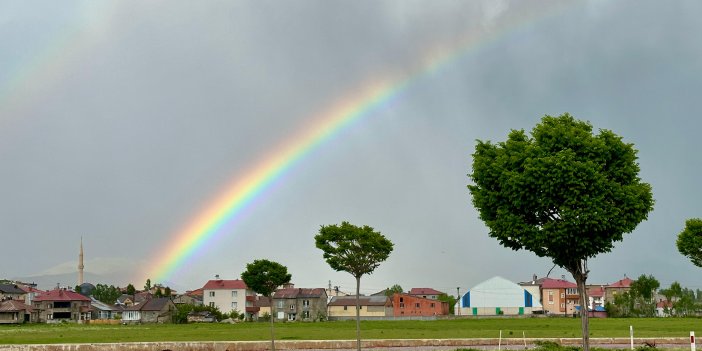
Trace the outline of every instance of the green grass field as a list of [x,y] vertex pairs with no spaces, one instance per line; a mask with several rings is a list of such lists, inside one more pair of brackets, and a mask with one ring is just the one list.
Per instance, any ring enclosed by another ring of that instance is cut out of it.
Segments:
[[[50,325],[42,324],[0,325],[0,344],[89,343],[164,341],[211,341],[270,340],[269,323],[240,323],[236,324],[206,324],[164,325],[151,324],[137,325],[84,325],[72,324]],[[527,318],[523,319],[465,319],[426,321],[363,321],[361,325],[363,339],[387,339],[498,338],[500,329],[504,338],[521,338],[523,331],[527,338],[567,337],[581,337],[579,318]],[[702,336],[702,319],[684,318],[615,319],[590,319],[591,337],[628,337],[630,324],[634,327],[635,337],[688,337],[691,330]],[[339,322],[293,323],[275,323],[276,340],[322,340],[355,339],[355,321]]]

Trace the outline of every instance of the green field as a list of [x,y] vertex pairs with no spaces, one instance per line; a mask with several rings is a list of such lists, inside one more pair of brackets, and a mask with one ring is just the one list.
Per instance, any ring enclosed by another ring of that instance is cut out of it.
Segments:
[[[51,325],[42,324],[0,325],[0,344],[75,343],[137,342],[148,341],[220,341],[269,340],[269,323],[240,323],[236,324],[136,325],[81,325],[73,324]],[[521,338],[523,331],[527,338],[568,337],[581,337],[580,319],[568,318],[526,318],[522,319],[462,319],[427,321],[363,321],[361,325],[363,339],[387,339],[498,338],[500,329],[504,338]],[[702,319],[689,318],[609,319],[591,319],[590,325],[591,337],[628,337],[630,324],[634,327],[635,337],[688,337],[691,330],[702,336]],[[339,322],[293,323],[275,323],[276,340],[318,340],[355,339],[355,321]]]

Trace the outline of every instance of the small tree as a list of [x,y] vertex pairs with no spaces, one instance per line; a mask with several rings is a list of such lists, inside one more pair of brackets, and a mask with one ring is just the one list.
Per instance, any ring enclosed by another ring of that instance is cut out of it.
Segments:
[[126,294],[130,295],[134,295],[136,292],[136,290],[133,284],[132,285],[131,283],[127,285],[126,290]]
[[[599,134],[594,135],[590,124],[575,119],[567,113],[558,117],[545,116],[533,129],[530,137],[522,130],[513,130],[505,142],[497,143],[478,141],[474,152],[471,178],[475,184],[468,186],[475,206],[489,230],[489,235],[499,240],[500,244],[514,250],[526,249],[541,257],[550,257],[554,263],[570,272],[577,283],[582,310],[586,312],[586,280],[588,275],[587,260],[598,254],[611,251],[615,242],[623,240],[623,234],[632,232],[638,224],[646,218],[653,206],[651,186],[640,181],[636,153],[632,144],[624,143],[621,137],[608,130],[600,130]],[[589,351],[588,313],[582,313],[583,350]]]
[[380,264],[388,258],[393,249],[393,243],[379,232],[375,232],[373,228],[369,226],[358,227],[344,221],[341,225],[335,225],[321,226],[319,233],[315,237],[316,247],[322,250],[324,258],[331,268],[337,271],[344,271],[353,275],[356,280],[356,323],[357,351],[361,350],[360,327],[360,280],[361,276],[372,273]]
[[[276,262],[271,261],[264,259],[259,260],[255,260],[251,263],[247,264],[247,269],[241,276],[247,287],[260,294],[268,298],[271,307],[273,306],[272,299],[272,295],[279,286],[289,283],[291,279],[291,274],[289,274],[286,267]],[[272,315],[270,319],[271,341],[271,350],[275,351],[274,336],[274,318]]]
[[390,297],[394,295],[396,293],[403,293],[403,291],[402,287],[398,284],[394,284],[394,285],[386,289],[385,294],[386,296]]
[[148,292],[149,291],[150,291],[152,287],[150,278],[147,278],[144,288],[144,290]]
[[679,252],[690,259],[693,264],[699,267],[702,267],[702,219],[698,218],[694,218],[686,220],[686,225],[683,231],[678,234],[678,237],[676,242]]

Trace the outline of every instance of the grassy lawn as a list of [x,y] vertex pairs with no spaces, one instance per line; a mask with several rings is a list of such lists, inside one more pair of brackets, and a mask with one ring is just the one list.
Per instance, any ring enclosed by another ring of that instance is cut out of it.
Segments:
[[[83,325],[71,324],[55,325],[37,324],[15,325],[0,325],[0,344],[82,343],[134,342],[147,341],[223,341],[246,340],[270,340],[269,323],[240,323],[236,324],[138,325]],[[581,337],[580,319],[566,318],[533,318],[529,319],[473,319],[422,321],[362,321],[362,339],[473,338],[498,338],[500,329],[504,338],[521,338],[524,331],[527,338],[567,337]],[[635,337],[688,337],[691,330],[702,336],[702,319],[688,318],[611,319],[591,319],[590,327],[591,337],[629,337],[629,325],[634,325]],[[316,340],[355,339],[355,321],[340,322],[294,323],[275,323],[276,340]]]

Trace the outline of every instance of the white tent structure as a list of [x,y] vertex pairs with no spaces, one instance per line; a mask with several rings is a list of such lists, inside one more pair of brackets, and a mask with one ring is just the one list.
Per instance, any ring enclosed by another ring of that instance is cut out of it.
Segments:
[[461,296],[458,302],[460,310],[460,315],[530,315],[535,311],[541,311],[542,307],[539,301],[534,299],[531,293],[519,285],[499,276],[496,276],[477,285]]

